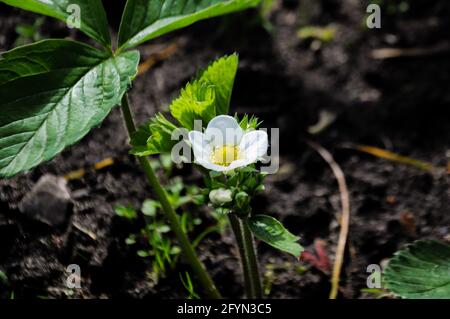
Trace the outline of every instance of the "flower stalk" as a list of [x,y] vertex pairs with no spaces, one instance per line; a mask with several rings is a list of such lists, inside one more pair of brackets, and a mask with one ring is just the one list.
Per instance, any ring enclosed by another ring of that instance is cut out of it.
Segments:
[[[182,228],[178,217],[175,211],[169,201],[166,193],[164,189],[161,185],[153,170],[147,157],[138,157],[139,162],[143,169],[148,182],[155,192],[157,197],[160,202],[164,212],[170,223],[171,227],[177,238],[181,247],[183,253],[204,289],[206,294],[209,298],[218,299],[222,298],[209,275],[206,271],[204,266],[199,259],[195,251],[186,234]],[[125,94],[122,100],[121,107],[125,124],[130,138],[136,132],[136,128],[130,107],[127,94]]]
[[229,218],[230,224],[236,239],[237,246],[239,250],[244,277],[244,283],[246,294],[249,299],[262,299],[262,292],[259,269],[255,250],[253,237],[245,219],[241,219],[236,214],[230,213]]

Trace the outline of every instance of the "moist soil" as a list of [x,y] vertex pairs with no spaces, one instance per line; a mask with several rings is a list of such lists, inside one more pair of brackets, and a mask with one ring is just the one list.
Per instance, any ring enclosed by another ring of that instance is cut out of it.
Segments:
[[[183,85],[201,68],[217,57],[235,52],[239,53],[240,65],[231,106],[231,112],[256,114],[263,122],[263,128],[280,128],[280,170],[266,179],[266,191],[253,200],[254,211],[277,217],[292,232],[301,236],[301,244],[314,255],[314,242],[320,239],[332,264],[339,231],[340,197],[336,180],[327,164],[305,141],[312,140],[326,148],[343,170],[349,190],[351,210],[350,230],[341,279],[339,298],[375,298],[361,291],[366,285],[368,264],[383,264],[397,250],[416,239],[427,238],[449,240],[450,228],[449,199],[449,178],[445,171],[449,160],[450,49],[450,2],[414,0],[382,7],[381,29],[368,29],[365,24],[367,1],[278,1],[264,19],[254,10],[200,23],[139,47],[144,61],[174,43],[177,47],[176,52],[139,76],[129,94],[138,123],[143,123],[158,111],[164,111]],[[8,284],[0,282],[0,298],[9,298],[13,291],[15,298],[183,298],[187,295],[178,275],[188,269],[183,260],[156,284],[149,278],[151,259],[137,256],[135,247],[124,244],[128,235],[141,229],[142,221],[131,222],[114,214],[114,206],[127,203],[137,207],[146,199],[154,197],[129,149],[120,111],[117,107],[99,127],[95,128],[77,144],[65,150],[53,160],[15,178],[0,181],[0,269],[8,278]],[[329,298],[330,278],[328,270],[286,255],[258,242],[258,250],[268,298]],[[114,164],[98,171],[88,170],[83,177],[68,182],[73,204],[68,220],[61,226],[48,226],[20,212],[19,203],[45,173],[62,176],[79,169],[91,167],[105,158],[113,158]],[[222,234],[214,233],[206,237],[196,249],[224,296],[238,298],[243,296],[242,278],[232,234],[226,229]],[[0,5],[0,51],[11,50],[17,37],[16,25],[34,22],[36,15]],[[348,147],[356,144],[370,145],[431,163],[442,170],[432,173],[410,166],[369,155]],[[68,37],[86,41],[84,36],[47,17],[41,29],[43,37]],[[296,31],[307,24],[335,29],[334,38],[329,42],[299,38]],[[82,289],[69,290],[66,285],[66,266],[77,263],[81,267]],[[202,185],[202,178],[189,166],[174,170],[174,175],[182,176],[186,184]],[[335,121],[315,135],[307,133],[325,112],[335,115]],[[193,214],[204,221],[194,232],[198,233],[214,223],[209,211],[193,206]],[[374,59],[374,50],[387,47],[404,49],[399,57]],[[106,8],[115,34],[119,23],[122,1],[116,1],[118,6]]]

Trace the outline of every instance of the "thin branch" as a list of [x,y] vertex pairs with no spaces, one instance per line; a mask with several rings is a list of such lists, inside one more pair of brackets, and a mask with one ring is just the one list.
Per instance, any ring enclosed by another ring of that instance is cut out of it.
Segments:
[[332,286],[329,297],[331,299],[336,299],[338,293],[340,276],[345,252],[345,248],[349,231],[350,213],[350,203],[349,194],[344,173],[331,154],[331,153],[320,145],[310,140],[306,140],[306,143],[312,148],[319,153],[320,156],[328,163],[338,183],[340,193],[342,209],[341,226],[333,269],[331,281]]

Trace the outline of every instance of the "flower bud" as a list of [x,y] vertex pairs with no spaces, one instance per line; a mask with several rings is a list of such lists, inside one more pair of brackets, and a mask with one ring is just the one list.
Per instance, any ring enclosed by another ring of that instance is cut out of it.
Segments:
[[250,198],[248,194],[246,192],[242,191],[235,195],[235,199],[236,205],[239,209],[243,209],[245,210],[247,209],[250,202]]
[[228,189],[220,188],[218,189],[212,190],[209,194],[209,198],[212,204],[218,206],[228,203],[232,201],[232,191]]

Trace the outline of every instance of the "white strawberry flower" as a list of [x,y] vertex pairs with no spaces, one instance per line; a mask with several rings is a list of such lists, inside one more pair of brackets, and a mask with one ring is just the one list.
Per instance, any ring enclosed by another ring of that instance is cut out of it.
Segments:
[[257,162],[262,156],[266,154],[268,147],[268,136],[266,132],[261,130],[255,130],[244,132],[235,118],[227,115],[221,115],[212,119],[209,123],[204,133],[197,131],[193,131],[189,132],[189,140],[192,146],[196,163],[206,168],[214,171],[225,172]]

